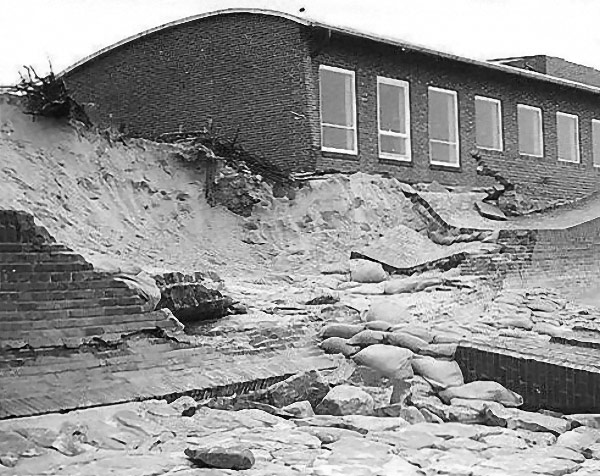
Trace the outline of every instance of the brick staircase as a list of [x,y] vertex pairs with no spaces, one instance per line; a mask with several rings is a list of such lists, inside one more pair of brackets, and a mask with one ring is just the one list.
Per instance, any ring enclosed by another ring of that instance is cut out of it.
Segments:
[[121,334],[156,327],[171,327],[175,325],[166,311],[153,311],[147,301],[135,290],[108,274],[94,271],[93,266],[80,255],[57,243],[44,228],[35,225],[33,217],[27,213],[0,209],[0,349],[28,346],[39,348],[65,345],[76,346],[95,337],[100,337],[104,340],[118,338]]

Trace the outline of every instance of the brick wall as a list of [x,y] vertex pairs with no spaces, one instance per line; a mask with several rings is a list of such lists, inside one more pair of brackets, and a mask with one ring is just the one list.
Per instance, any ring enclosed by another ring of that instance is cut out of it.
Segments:
[[22,212],[0,210],[0,348],[28,344],[34,347],[43,347],[67,344],[76,345],[92,337],[108,338],[139,329],[167,325],[166,314],[161,311],[151,312],[145,299],[122,282],[105,273],[95,272],[91,264],[68,248],[55,243],[46,230],[35,225],[33,217]]
[[[67,84],[82,103],[94,103],[90,109],[92,118],[104,126],[126,124],[133,135],[154,136],[164,132],[201,129],[211,120],[221,135],[234,137],[250,151],[287,169],[333,169],[349,172],[359,170],[375,173],[386,173],[408,182],[438,181],[450,185],[490,185],[491,179],[477,176],[475,162],[469,153],[475,146],[474,97],[480,95],[502,99],[504,152],[482,152],[487,164],[514,183],[524,185],[530,193],[553,198],[576,199],[599,189],[600,168],[593,168],[591,152],[591,118],[600,118],[600,102],[595,94],[363,39],[305,26],[281,17],[249,13],[237,13],[208,17],[157,31],[120,46],[78,67],[66,75]],[[359,156],[323,154],[320,149],[320,125],[318,68],[322,63],[356,71]],[[405,80],[410,82],[412,163],[378,159],[376,75]],[[457,169],[429,165],[427,93],[429,85],[458,91],[461,167]],[[543,108],[544,158],[521,156],[518,151],[517,102]],[[581,164],[557,162],[556,114],[558,110],[580,116]]]
[[271,16],[240,13],[208,18],[175,26],[138,39],[93,60],[67,74],[66,83],[81,103],[94,103],[88,109],[93,120],[104,126],[125,124],[132,135],[150,137],[167,132],[200,130],[212,120],[216,133],[228,138],[238,137],[237,142],[251,152],[285,168],[313,168],[309,152],[309,128],[305,107],[305,64],[308,58],[307,45],[302,39],[299,25],[288,20]]
[[[476,175],[476,165],[468,153],[475,148],[474,96],[479,95],[500,99],[502,104],[504,152],[481,151],[486,163],[514,183],[527,185],[530,192],[540,195],[572,199],[585,196],[598,189],[600,182],[600,169],[592,167],[591,118],[600,118],[600,101],[597,95],[526,78],[381,44],[368,40],[335,34],[313,60],[311,72],[315,83],[320,63],[355,70],[357,94],[359,157],[320,153],[318,137],[312,141],[320,168],[332,168],[351,171],[359,168],[372,172],[384,172],[410,182],[433,181],[456,185],[488,185],[490,180]],[[378,159],[376,75],[408,81],[410,86],[412,153],[413,159],[411,164]],[[429,163],[427,86],[433,86],[458,91],[461,164],[460,170],[447,170]],[[521,156],[518,151],[517,103],[541,107],[543,111],[544,158]],[[581,164],[557,162],[556,127],[556,111],[571,113],[579,115]],[[311,88],[312,117],[318,124],[318,87]]]
[[525,342],[518,339],[513,343],[504,343],[504,348],[464,343],[459,345],[455,358],[461,368],[466,382],[477,380],[490,380],[498,382],[521,395],[525,401],[522,409],[530,411],[544,409],[567,413],[600,413],[600,374],[597,367],[597,362],[600,354],[597,350],[587,349],[550,343]]

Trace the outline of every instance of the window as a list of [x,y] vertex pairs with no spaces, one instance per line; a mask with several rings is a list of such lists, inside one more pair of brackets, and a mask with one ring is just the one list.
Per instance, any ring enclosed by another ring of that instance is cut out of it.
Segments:
[[482,148],[501,151],[503,150],[502,129],[501,102],[498,100],[486,97],[476,96],[475,101],[476,141],[477,146]]
[[593,156],[593,165],[596,167],[600,167],[600,120],[593,119],[592,122],[592,144],[593,150],[592,154]]
[[542,114],[541,109],[535,107],[519,104],[517,109],[518,117],[518,133],[519,151],[521,154],[539,157],[543,156]]
[[428,102],[429,126],[430,160],[432,164],[459,167],[458,113],[457,102],[457,92],[431,87],[429,87]]
[[378,122],[379,156],[385,158],[410,161],[411,157],[410,137],[409,86],[407,82],[387,78],[377,77],[378,95]]
[[342,153],[357,154],[356,108],[355,101],[355,76],[353,71],[321,65],[319,73],[320,79],[321,134],[322,140],[322,150]]
[[579,141],[578,116],[559,112],[556,113],[557,125],[557,134],[558,160],[568,162],[579,163],[580,159],[579,154]]

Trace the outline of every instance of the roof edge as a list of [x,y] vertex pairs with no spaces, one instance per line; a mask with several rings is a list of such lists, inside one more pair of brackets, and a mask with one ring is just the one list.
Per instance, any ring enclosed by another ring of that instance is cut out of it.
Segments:
[[361,38],[381,43],[408,49],[414,51],[450,60],[516,75],[523,77],[577,89],[596,94],[600,94],[600,88],[583,83],[556,77],[495,62],[496,60],[487,61],[474,59],[444,52],[420,45],[374,35],[346,27],[339,27],[273,10],[256,8],[228,8],[190,16],[148,29],[101,49],[94,53],[83,58],[56,75],[62,76],[107,53],[124,45],[156,32],[201,19],[222,15],[240,13],[262,14],[286,19],[302,25],[323,28],[342,34]]

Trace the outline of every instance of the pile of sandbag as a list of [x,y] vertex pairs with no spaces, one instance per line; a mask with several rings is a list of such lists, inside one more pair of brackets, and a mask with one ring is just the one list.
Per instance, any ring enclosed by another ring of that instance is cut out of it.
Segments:
[[[425,420],[432,422],[455,421],[466,423],[486,423],[485,409],[487,404],[502,405],[506,407],[518,407],[524,402],[521,396],[492,381],[478,381],[466,383],[458,363],[453,359],[460,337],[432,331],[416,325],[412,326],[403,324],[392,325],[382,319],[358,324],[347,324],[337,323],[324,326],[320,334],[322,339],[321,346],[326,353],[340,353],[353,360],[356,365],[368,368],[390,381],[395,387],[389,404],[404,415],[409,407],[416,407]],[[376,414],[390,415],[390,408],[373,409]]]

